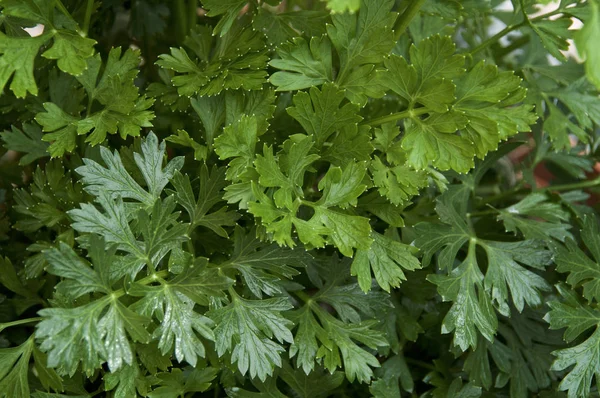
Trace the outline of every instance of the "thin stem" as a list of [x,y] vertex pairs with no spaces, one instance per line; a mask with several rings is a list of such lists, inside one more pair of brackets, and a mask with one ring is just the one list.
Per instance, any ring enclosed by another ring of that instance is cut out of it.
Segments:
[[403,13],[397,19],[394,26],[395,40],[397,41],[407,28],[425,2],[425,0],[412,0]]
[[87,0],[87,1],[84,20],[83,27],[83,32],[85,36],[87,36],[89,31],[90,24],[94,1],[92,0]]
[[423,107],[422,108],[410,109],[385,116],[367,121],[363,122],[363,124],[367,124],[371,126],[376,126],[390,122],[392,122],[425,114],[430,112],[429,108]]
[[[591,180],[581,181],[580,182],[565,184],[552,185],[534,190],[534,192],[559,192],[570,191],[595,187],[600,185],[600,177]],[[500,201],[521,194],[527,194],[531,192],[531,190],[527,188],[520,188],[516,189],[513,189],[481,200],[477,205],[485,205],[491,203]]]
[[195,27],[197,19],[197,11],[198,5],[197,0],[189,0],[188,7],[188,18],[189,18],[187,30],[188,30],[187,34],[188,33]]
[[63,14],[67,16],[71,19],[74,20],[74,19],[71,14],[68,10],[64,5],[61,0],[56,0],[55,4]]
[[562,14],[564,10],[558,9],[531,19],[525,16],[524,20],[516,24],[507,26],[502,30],[496,34],[481,43],[473,49],[470,53],[471,56],[490,46],[496,42],[501,38],[509,33],[526,25],[534,23],[540,20],[545,19],[558,14]]
[[574,183],[554,185],[549,186],[542,188],[536,191],[551,191],[555,192],[570,191],[582,189],[595,187],[596,186],[600,186],[600,177],[599,177],[592,180],[588,180]]
[[420,360],[417,360],[412,358],[404,357],[405,361],[409,364],[418,366],[427,369],[435,371],[439,371],[436,369],[434,365],[428,363]]
[[156,281],[165,277],[169,274],[167,270],[161,270],[150,275],[135,282],[135,283],[143,285],[146,285]]
[[474,212],[467,213],[467,217],[471,218],[474,217],[480,217],[490,215],[494,215],[498,212],[494,209],[489,209],[491,210],[486,210],[482,211]]
[[0,323],[0,332],[7,328],[24,324],[26,324],[40,321],[44,318],[40,317],[36,317],[34,318],[30,318],[4,323]]
[[185,0],[176,0],[174,5],[175,9],[175,13],[176,19],[175,19],[177,38],[178,43],[182,43],[186,36],[188,32],[188,27],[187,25],[188,19],[186,16],[186,7]]
[[296,296],[306,303],[308,303],[311,299],[311,298],[308,294],[303,291],[296,291],[294,292],[293,292]]
[[496,57],[501,58],[526,44],[530,41],[530,37],[528,36],[524,36],[517,39],[512,42],[508,46],[499,48],[495,53]]
[[523,188],[515,188],[483,199],[477,204],[481,205],[485,205],[491,203],[500,201],[511,197],[520,194],[525,194],[529,192],[529,189]]

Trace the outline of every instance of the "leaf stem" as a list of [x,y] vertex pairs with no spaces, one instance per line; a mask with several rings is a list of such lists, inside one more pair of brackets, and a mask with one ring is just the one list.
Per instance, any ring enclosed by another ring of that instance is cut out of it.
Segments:
[[42,320],[44,318],[40,317],[36,317],[34,318],[30,318],[3,323],[0,323],[0,332],[7,328],[20,325],[29,323],[38,322]]
[[186,7],[185,0],[176,0],[174,5],[175,9],[176,21],[176,30],[177,42],[181,44],[185,38],[188,32],[188,19],[186,16]]
[[518,189],[513,189],[485,198],[484,198],[477,204],[482,205],[484,205],[490,203],[497,202],[507,198],[509,198],[515,195],[520,194],[524,194],[530,191],[526,188],[520,188]]
[[188,22],[187,33],[188,33],[195,27],[197,19],[197,9],[198,7],[197,0],[189,0],[188,7]]
[[311,299],[311,298],[308,294],[303,291],[296,291],[294,292],[293,292],[296,296],[306,303],[308,303]]
[[467,217],[471,218],[472,217],[479,217],[484,216],[497,214],[497,210],[493,209],[489,209],[491,210],[487,210],[474,212],[467,213]]
[[71,14],[68,10],[64,5],[61,0],[56,0],[55,4],[63,14],[73,20],[75,20],[74,19]]
[[434,371],[438,371],[439,370],[435,368],[435,366],[426,362],[407,357],[404,357],[405,361],[409,364],[414,365],[427,369]]
[[163,278],[167,276],[168,276],[168,270],[160,270],[162,271],[155,272],[135,282],[135,283],[143,285],[146,285]]
[[600,177],[595,178],[595,179],[566,184],[552,185],[542,188],[538,190],[543,192],[548,191],[560,192],[565,191],[570,191],[582,189],[595,187],[596,186],[600,186]]
[[423,107],[422,108],[410,109],[374,119],[363,122],[362,124],[368,124],[371,126],[376,126],[390,122],[397,121],[403,119],[410,118],[425,114],[430,112],[429,108]]
[[[595,187],[600,185],[600,177],[595,178],[595,179],[566,184],[562,184],[552,185],[534,190],[532,192],[559,192],[570,191]],[[478,204],[483,205],[503,200],[519,194],[527,194],[532,191],[527,188],[521,188],[517,189],[513,189],[481,200]]]
[[540,20],[548,18],[555,15],[563,13],[564,10],[561,7],[555,10],[539,16],[532,19],[529,19],[524,13],[524,20],[516,24],[506,26],[505,28],[491,37],[481,43],[473,49],[470,53],[471,56],[477,53],[490,46],[509,33],[522,27],[528,24],[531,24]]
[[93,9],[94,0],[87,0],[85,14],[83,25],[83,29],[82,29],[85,36],[89,35],[88,34],[89,29],[90,25],[91,17]]
[[412,0],[405,10],[397,19],[394,25],[395,40],[397,41],[407,28],[425,2],[425,0]]

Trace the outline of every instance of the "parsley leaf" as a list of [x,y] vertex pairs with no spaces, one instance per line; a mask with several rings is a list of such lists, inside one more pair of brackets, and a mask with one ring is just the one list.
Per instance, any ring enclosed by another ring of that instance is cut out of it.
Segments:
[[[241,22],[233,25],[228,32],[213,42],[206,26],[200,27],[187,38],[185,44],[192,49],[197,59],[191,59],[186,50],[182,48],[172,48],[170,55],[162,54],[157,62],[160,67],[171,70],[177,73],[171,80],[181,96],[190,96],[197,93],[209,96],[218,94],[225,89],[239,89],[252,90],[259,89],[265,81],[266,74],[265,69],[268,59],[265,53],[265,45],[261,36],[258,32],[246,27]],[[237,42],[245,43],[243,47],[238,47]]]
[[258,300],[248,300],[241,297],[234,291],[230,289],[231,302],[224,307],[212,309],[208,314],[217,324],[215,331],[217,353],[221,356],[226,352],[231,352],[231,361],[237,364],[238,369],[242,375],[249,374],[252,378],[257,377],[264,382],[268,375],[272,375],[274,367],[282,367],[281,352],[285,351],[281,345],[273,341],[273,336],[281,343],[286,342],[293,343],[293,337],[289,329],[292,323],[279,313],[292,308],[287,298],[277,298]]

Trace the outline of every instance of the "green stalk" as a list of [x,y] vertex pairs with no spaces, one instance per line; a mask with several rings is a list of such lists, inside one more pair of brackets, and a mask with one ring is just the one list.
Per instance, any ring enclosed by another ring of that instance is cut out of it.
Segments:
[[385,116],[381,117],[371,120],[363,122],[363,124],[367,124],[371,126],[379,126],[379,125],[404,119],[419,116],[430,112],[429,108],[423,107],[422,108],[410,109]]
[[87,36],[89,31],[90,24],[92,11],[93,11],[93,7],[94,1],[92,0],[87,0],[87,1],[84,20],[83,27],[83,32],[85,36]]
[[[597,187],[595,186],[600,186],[600,177],[595,178],[595,179],[566,184],[552,185],[534,190],[533,192],[562,192]],[[507,191],[481,200],[477,205],[483,205],[507,199],[520,194],[527,194],[532,191],[526,188],[520,188]],[[476,213],[471,213],[472,217],[476,215]]]
[[555,10],[532,19],[529,19],[524,13],[524,20],[516,24],[509,25],[499,32],[481,43],[473,49],[470,53],[471,56],[479,52],[495,43],[503,37],[509,33],[522,27],[529,24],[529,25],[540,20],[548,18],[555,15],[563,13],[563,10],[559,8],[560,9]]
[[197,9],[198,7],[197,0],[189,0],[188,7],[188,23],[187,30],[186,34],[187,34],[195,27],[197,19]]
[[576,183],[562,184],[545,187],[538,190],[543,192],[548,191],[557,192],[570,191],[600,186],[600,176],[592,180],[581,181]]
[[397,41],[407,28],[425,2],[425,0],[412,0],[403,13],[403,14],[398,17],[394,25],[395,39]]
[[467,213],[467,217],[471,218],[472,217],[478,217],[490,215],[495,215],[497,212],[497,210],[493,209],[489,210],[475,212]]
[[30,318],[4,323],[0,323],[0,332],[7,328],[24,324],[32,323],[41,321],[44,318],[40,317],[36,317],[34,318]]
[[68,10],[64,5],[61,0],[56,0],[55,4],[63,14],[67,16],[71,19],[74,20],[74,19],[71,14]]
[[180,45],[183,41],[188,31],[188,19],[186,16],[186,4],[185,0],[175,0],[175,14],[174,12],[175,17],[174,24],[175,22],[177,40]]
[[307,303],[311,300],[311,298],[308,294],[303,291],[295,291],[294,294],[304,302]]

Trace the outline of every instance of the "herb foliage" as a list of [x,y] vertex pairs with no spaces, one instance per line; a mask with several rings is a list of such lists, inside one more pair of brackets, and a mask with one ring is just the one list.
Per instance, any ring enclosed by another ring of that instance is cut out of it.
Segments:
[[[597,395],[600,370],[600,243],[596,197],[600,179],[592,175],[598,155],[600,115],[600,1],[562,0],[543,12],[534,0],[490,1],[395,0],[134,0],[130,1],[0,0],[0,110],[2,117],[0,172],[0,397],[278,397],[416,396],[429,397],[584,397]],[[571,42],[578,49],[581,63],[564,54]],[[28,34],[36,26],[44,31],[38,35]],[[552,174],[541,181],[541,168]]]

